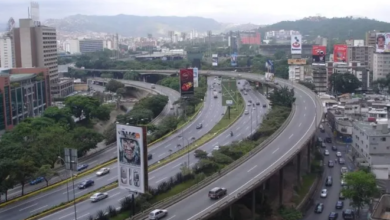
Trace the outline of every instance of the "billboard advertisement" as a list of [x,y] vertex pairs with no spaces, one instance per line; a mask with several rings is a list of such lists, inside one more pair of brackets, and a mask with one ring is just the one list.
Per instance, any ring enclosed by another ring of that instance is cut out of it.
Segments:
[[194,93],[194,78],[193,69],[181,69],[179,74],[180,88],[180,92],[182,96],[191,95],[195,94]]
[[306,59],[302,59],[302,58],[300,59],[288,59],[288,64],[291,65],[306,65]]
[[194,88],[199,87],[199,73],[198,68],[193,68],[193,76],[194,84]]
[[265,64],[265,66],[268,71],[269,72],[273,72],[274,68],[274,65],[272,61],[268,59]]
[[266,81],[270,81],[273,82],[274,80],[274,73],[266,72],[265,75],[265,79]]
[[333,54],[334,54],[333,59],[334,57],[334,62],[346,62],[347,60],[347,49],[348,49],[347,45],[334,45],[334,49]]
[[147,158],[146,133],[146,128],[133,126],[123,125],[117,124],[116,130],[117,134],[118,167],[118,181],[119,187],[125,189],[129,190],[133,192],[144,193],[148,186]]
[[295,74],[296,76],[295,71],[296,67],[294,66],[289,66],[289,80],[292,81],[296,81],[296,79]]
[[237,66],[237,55],[238,54],[235,53],[231,54],[231,66]]
[[390,33],[376,33],[376,48],[375,52],[380,53],[386,53],[390,52]]
[[291,54],[302,54],[302,35],[291,35]]
[[212,66],[218,66],[218,54],[212,54]]
[[312,48],[312,62],[315,63],[325,63],[326,50],[326,46],[324,46],[314,45]]

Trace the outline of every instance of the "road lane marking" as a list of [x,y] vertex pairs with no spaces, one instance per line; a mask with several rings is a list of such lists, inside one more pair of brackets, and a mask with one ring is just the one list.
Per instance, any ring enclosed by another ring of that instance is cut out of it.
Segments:
[[47,207],[49,205],[44,205],[46,206],[43,206],[39,208],[35,209],[29,212],[31,213],[35,212],[39,210]]
[[182,164],[178,164],[174,166],[172,167],[175,168],[181,165]]
[[117,176],[115,177],[114,177],[107,179],[108,182],[118,178]]
[[175,215],[171,217],[166,220],[170,220],[174,218],[175,218],[176,215]]
[[156,182],[157,185],[158,183],[163,181],[169,177],[164,177],[164,178],[157,181]]
[[[89,213],[86,214],[81,216],[77,216],[78,219],[82,219],[82,218],[87,216],[91,214]],[[73,220],[74,220],[74,219],[73,218]]]
[[74,215],[74,212],[70,213],[66,215],[59,218],[60,219],[66,218],[67,217],[71,215]]
[[298,127],[300,127],[302,123],[300,123]]
[[34,204],[26,207],[25,207],[19,210],[19,211],[23,211],[24,210],[32,207],[37,205],[37,203]]
[[307,114],[304,114],[304,118],[306,115]]
[[168,148],[172,145],[167,145],[163,148]]
[[271,153],[273,154],[279,150],[279,148],[278,148]]
[[109,198],[112,198],[116,196],[122,194],[120,192],[112,195],[109,195]]
[[155,176],[151,177],[148,179],[151,180],[155,178]]
[[247,172],[249,172],[256,168],[257,166],[256,164],[255,166],[248,170]]
[[307,109],[306,105],[305,107],[305,111]]
[[160,157],[161,157],[167,153],[163,153],[159,155],[157,156]]
[[292,138],[294,134],[290,134],[292,135],[288,138],[291,139]]

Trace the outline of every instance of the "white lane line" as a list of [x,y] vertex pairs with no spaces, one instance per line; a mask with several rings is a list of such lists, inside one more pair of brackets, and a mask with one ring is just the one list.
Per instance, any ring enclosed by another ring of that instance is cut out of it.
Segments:
[[25,207],[19,210],[19,211],[23,211],[24,210],[32,207],[37,205],[37,203],[34,204],[26,207]]
[[306,115],[307,114],[304,114],[304,118]]
[[167,177],[164,178],[157,181],[156,180],[157,185],[158,183],[164,181]]
[[278,148],[271,153],[273,154],[279,150],[279,148]]
[[49,205],[44,205],[46,206],[43,206],[39,208],[35,209],[29,212],[31,213],[35,212],[39,210],[47,207]]
[[302,123],[300,123],[298,127],[300,127]]
[[151,177],[148,179],[151,180],[155,178],[155,176]]
[[182,164],[178,164],[174,166],[172,167],[175,168],[181,165]]
[[117,194],[109,195],[109,198],[115,197],[116,196],[122,193],[115,193]]
[[118,176],[107,179],[108,183],[109,182],[113,180],[119,178],[117,177]]
[[247,126],[245,130],[249,130],[250,129],[249,125],[248,128]]
[[255,166],[248,170],[247,172],[249,172],[256,168],[257,166],[256,164]]
[[161,157],[165,155],[167,153],[163,153],[159,155],[157,156],[160,157]]
[[240,126],[239,128],[238,126],[236,130],[240,130]]
[[176,215],[175,215],[171,217],[166,220],[170,220],[174,218],[175,218]]
[[294,134],[293,134],[288,138],[291,139],[291,136],[292,138]]
[[[78,219],[83,219],[83,217],[85,217],[91,214],[89,213],[86,214],[81,216],[77,216]],[[73,220],[74,220],[74,219],[73,218]]]
[[172,145],[168,145],[163,148],[168,148]]
[[66,215],[59,218],[60,219],[66,218],[67,217],[71,215],[74,215],[74,212],[70,213]]
[[307,109],[306,105],[305,107],[305,111]]

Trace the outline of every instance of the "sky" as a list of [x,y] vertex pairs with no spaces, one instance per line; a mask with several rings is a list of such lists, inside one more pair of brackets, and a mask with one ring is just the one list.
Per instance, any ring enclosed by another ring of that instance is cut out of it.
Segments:
[[[41,21],[52,18],[63,18],[67,16],[78,14],[89,15],[113,15],[122,14],[146,16],[197,16],[211,18],[223,23],[228,23],[241,24],[245,23],[262,24],[270,24],[285,20],[296,20],[304,17],[320,15],[327,17],[336,17],[355,16],[366,17],[389,22],[388,10],[390,7],[390,1],[384,0],[373,0],[374,4],[367,4],[367,1],[345,0],[326,0],[321,1],[305,0],[296,1],[288,0],[273,0],[267,1],[245,0],[198,0],[194,1],[188,0],[34,0],[40,4],[40,9]],[[11,16],[16,20],[27,17],[27,13],[30,1],[26,0],[0,0],[0,23],[6,23]]]

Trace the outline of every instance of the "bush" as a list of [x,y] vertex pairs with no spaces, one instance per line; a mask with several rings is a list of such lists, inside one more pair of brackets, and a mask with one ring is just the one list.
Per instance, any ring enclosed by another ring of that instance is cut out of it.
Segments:
[[115,217],[117,214],[117,210],[111,206],[110,205],[107,209],[108,216],[111,217]]

